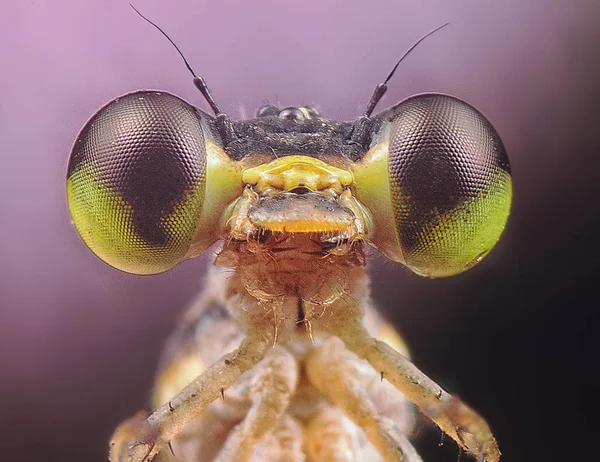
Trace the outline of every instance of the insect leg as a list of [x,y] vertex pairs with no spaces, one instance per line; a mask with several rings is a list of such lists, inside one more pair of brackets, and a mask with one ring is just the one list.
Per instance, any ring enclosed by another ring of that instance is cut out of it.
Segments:
[[450,395],[413,365],[410,361],[385,343],[372,337],[360,322],[351,319],[348,323],[337,325],[334,333],[343,340],[347,348],[361,358],[367,359],[374,369],[383,373],[384,377],[409,399],[427,416],[432,420],[463,449],[469,452],[483,462],[499,462],[500,452],[496,441],[486,421],[472,409],[458,399]]
[[334,462],[356,461],[358,456],[355,442],[353,441],[351,423],[346,417],[338,408],[331,406],[323,409],[313,416],[306,426],[305,439],[309,460],[326,460]]
[[214,400],[221,397],[221,393],[238,380],[242,373],[252,368],[263,359],[266,353],[273,346],[273,335],[269,332],[248,332],[238,349],[225,355],[207,369],[173,398],[144,419],[138,414],[118,427],[111,442],[109,460],[113,462],[147,462],[152,460],[156,454],[190,422],[204,410]]
[[292,354],[284,348],[275,346],[253,372],[255,374],[247,390],[248,395],[252,402],[251,406],[245,418],[230,434],[224,446],[216,459],[217,462],[240,462],[252,460],[254,449],[268,433],[278,426],[281,419],[288,407],[290,400],[296,389],[298,380],[298,364]]
[[286,414],[279,421],[277,426],[259,445],[254,451],[254,455],[253,462],[263,461],[276,462],[305,462],[306,458],[303,449],[303,429],[301,425],[297,420]]
[[333,337],[329,339],[309,356],[306,367],[309,378],[316,388],[327,397],[329,401],[339,406],[344,412],[355,424],[363,429],[369,440],[378,451],[385,461],[422,462],[416,451],[392,420],[381,413],[374,404],[366,389],[364,368],[365,363],[347,350],[338,338]]
[[367,439],[364,434],[343,412],[339,407],[333,405],[320,409],[305,425],[305,450],[309,461],[346,462],[359,462],[364,460],[381,462],[381,457]]

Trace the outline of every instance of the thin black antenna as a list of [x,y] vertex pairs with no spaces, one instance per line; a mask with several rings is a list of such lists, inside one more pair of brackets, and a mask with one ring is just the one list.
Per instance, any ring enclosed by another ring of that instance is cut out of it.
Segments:
[[131,7],[140,17],[153,26],[172,44],[182,58],[187,68],[194,77],[193,81],[195,85],[200,91],[215,114],[216,115],[223,114],[213,97],[206,83],[202,77],[197,75],[180,49],[168,35],[156,24],[145,16],[130,3],[129,4]]
[[395,65],[383,83],[378,84],[373,93],[365,111],[364,116],[369,117],[387,90],[387,84],[394,74],[400,63],[424,40],[431,35],[451,23],[447,22],[431,31],[423,36],[408,49]]

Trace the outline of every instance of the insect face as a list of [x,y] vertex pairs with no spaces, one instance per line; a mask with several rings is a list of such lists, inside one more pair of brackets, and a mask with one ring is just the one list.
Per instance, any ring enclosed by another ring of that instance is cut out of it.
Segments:
[[[230,123],[232,133],[226,141],[221,121],[166,93],[142,91],[120,97],[100,109],[88,122],[77,138],[69,163],[67,185],[69,204],[76,228],[89,248],[106,262],[122,270],[143,275],[166,271],[186,258],[197,256],[218,239],[256,240],[264,232],[321,233],[324,243],[336,233],[339,239],[355,242],[368,240],[394,261],[402,262],[417,273],[433,277],[457,274],[479,262],[498,240],[507,219],[511,196],[510,168],[503,146],[491,124],[469,104],[452,97],[435,94],[415,96],[365,122],[339,122],[321,118],[313,108],[261,108],[256,119]],[[359,144],[352,138],[358,129],[366,131]]]
[[[148,462],[168,444],[174,441],[189,460],[249,460],[252,455],[268,455],[281,460],[338,460],[333,454],[349,454],[350,460],[389,460],[422,461],[407,438],[412,420],[407,398],[463,448],[483,461],[498,462],[500,449],[484,419],[429,379],[397,351],[401,345],[373,310],[362,244],[371,243],[389,258],[424,276],[441,277],[459,273],[479,262],[497,242],[507,220],[511,198],[510,169],[504,147],[492,125],[472,106],[454,97],[438,94],[416,95],[373,117],[372,113],[401,59],[385,81],[377,86],[363,116],[346,123],[324,118],[312,107],[261,107],[253,119],[234,121],[221,111],[203,81],[187,64],[196,84],[216,115],[209,115],[168,92],[139,91],[117,98],[99,110],[82,129],[72,149],[67,176],[67,194],[74,225],[87,246],[107,263],[128,273],[151,274],[166,271],[187,258],[198,256],[218,240],[225,241],[214,263],[229,270],[214,270],[203,295],[173,336],[155,390],[158,408],[149,416],[137,414],[117,428],[111,444],[110,460]],[[398,392],[380,400],[384,376]],[[363,439],[362,447],[345,448],[352,435]],[[373,337],[366,326],[382,338],[390,338],[397,349]],[[206,408],[220,396],[224,404]],[[226,390],[232,397],[233,409],[225,399]]]

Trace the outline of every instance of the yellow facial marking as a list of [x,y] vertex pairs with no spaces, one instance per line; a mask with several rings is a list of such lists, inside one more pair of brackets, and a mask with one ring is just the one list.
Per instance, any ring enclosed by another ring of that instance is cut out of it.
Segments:
[[393,210],[390,187],[388,163],[388,151],[389,143],[384,141],[373,147],[363,158],[360,162],[353,165],[352,171],[354,178],[352,188],[356,197],[371,213],[376,223],[373,227],[371,240],[384,254],[393,256],[395,261],[405,263],[394,222]]
[[331,188],[339,192],[352,183],[353,177],[351,172],[334,167],[320,160],[305,156],[287,156],[271,162],[244,170],[242,179],[245,184],[252,185],[256,191],[260,193],[271,188],[279,191],[289,191],[299,187],[305,187],[313,191],[321,191]]
[[224,227],[221,221],[224,209],[241,195],[244,187],[242,180],[242,168],[239,162],[232,161],[222,148],[211,141],[207,141],[206,146],[207,157],[206,164],[206,176],[203,208],[198,218],[198,227],[191,246],[186,254],[186,258],[192,258],[200,255],[211,245],[219,239],[221,232]]

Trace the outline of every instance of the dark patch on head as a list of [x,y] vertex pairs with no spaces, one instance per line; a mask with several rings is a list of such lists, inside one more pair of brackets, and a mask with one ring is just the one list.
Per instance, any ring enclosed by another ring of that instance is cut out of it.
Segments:
[[164,226],[164,222],[174,211],[176,206],[183,201],[195,186],[186,169],[186,165],[180,157],[177,147],[170,145],[157,146],[150,146],[142,152],[136,160],[135,168],[130,169],[127,175],[119,179],[117,173],[112,181],[118,181],[116,190],[126,202],[132,206],[133,225],[136,232],[146,243],[156,246],[164,246],[169,243],[171,236]]
[[338,155],[353,161],[357,161],[364,156],[369,147],[370,139],[361,144],[352,142],[351,137],[355,122],[340,122],[322,118],[317,116],[309,118],[304,117],[293,120],[279,118],[279,113],[275,115],[263,115],[257,118],[233,122],[236,138],[224,147],[229,156],[235,160],[240,160],[253,154],[273,153],[274,157],[282,157],[292,155],[302,155],[310,157],[319,158],[325,155]]

